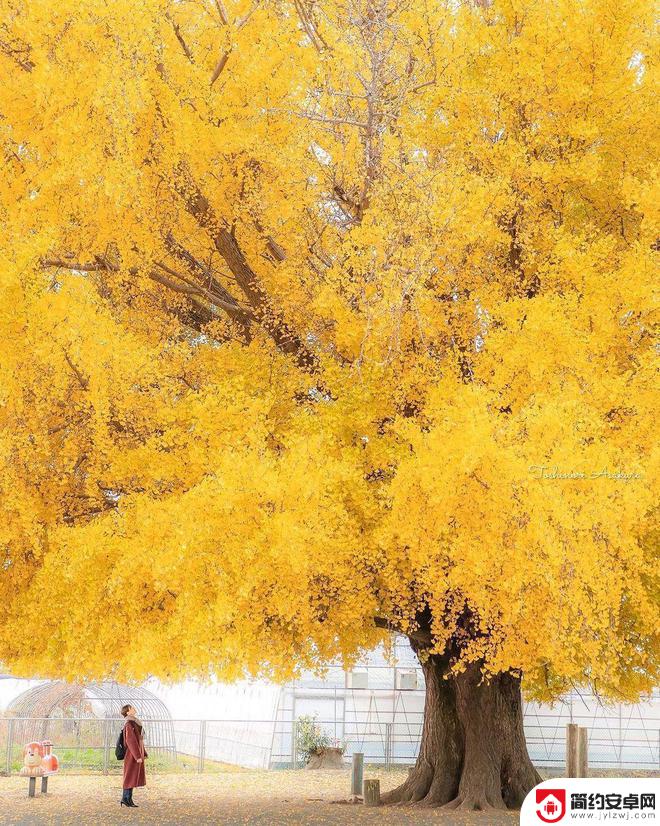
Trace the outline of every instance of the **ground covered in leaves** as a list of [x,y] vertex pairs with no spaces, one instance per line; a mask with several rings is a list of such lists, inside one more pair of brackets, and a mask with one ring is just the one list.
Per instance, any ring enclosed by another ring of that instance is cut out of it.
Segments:
[[[0,823],[42,826],[46,824],[100,824],[110,826],[126,822],[162,826],[170,824],[259,824],[264,826],[342,824],[437,824],[441,826],[476,824],[483,826],[513,826],[518,823],[518,813],[450,813],[410,807],[383,807],[372,809],[363,806],[331,802],[347,798],[350,790],[350,772],[346,770],[329,771],[232,771],[201,775],[170,774],[148,777],[148,787],[136,791],[135,798],[140,808],[128,810],[119,806],[121,779],[116,776],[88,775],[84,776],[62,775],[50,778],[48,795],[31,799],[27,797],[27,779],[16,776],[0,778]],[[382,791],[392,788],[404,779],[405,771],[367,771],[364,776],[380,778]]]

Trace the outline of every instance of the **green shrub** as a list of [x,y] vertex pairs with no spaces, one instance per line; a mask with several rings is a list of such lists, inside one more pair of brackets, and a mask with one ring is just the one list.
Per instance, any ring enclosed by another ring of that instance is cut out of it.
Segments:
[[312,755],[321,753],[325,749],[331,747],[343,749],[337,740],[330,738],[323,730],[316,720],[316,716],[307,715],[297,718],[296,735],[297,754],[303,757],[305,763],[307,763]]

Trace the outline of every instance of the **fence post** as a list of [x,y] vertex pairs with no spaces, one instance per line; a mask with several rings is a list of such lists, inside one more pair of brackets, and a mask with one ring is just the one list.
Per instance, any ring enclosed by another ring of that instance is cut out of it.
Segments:
[[388,770],[391,768],[392,756],[392,723],[386,723],[386,732],[385,755],[385,765]]
[[578,734],[578,770],[577,777],[584,778],[588,777],[588,729],[585,727],[580,727]]
[[351,794],[352,795],[362,796],[364,760],[364,754],[357,752],[352,754]]
[[579,726],[573,722],[566,725],[566,777],[574,778],[578,776],[578,732]]
[[7,776],[11,776],[11,771],[13,744],[13,729],[14,719],[10,717],[8,721],[7,741],[6,764],[6,772]]
[[292,768],[295,769],[297,768],[298,759],[297,748],[297,734],[298,730],[297,728],[298,724],[298,720],[292,720],[292,735],[291,750]]
[[103,774],[106,775],[108,774],[108,766],[109,762],[108,755],[109,731],[109,725],[110,721],[107,719],[105,719],[103,725]]
[[204,769],[205,752],[206,730],[206,720],[200,720],[199,739],[199,746],[198,769],[198,773],[203,773]]
[[76,768],[81,768],[81,761],[80,757],[81,749],[81,735],[82,721],[80,717],[74,720],[74,724],[76,731],[75,764]]

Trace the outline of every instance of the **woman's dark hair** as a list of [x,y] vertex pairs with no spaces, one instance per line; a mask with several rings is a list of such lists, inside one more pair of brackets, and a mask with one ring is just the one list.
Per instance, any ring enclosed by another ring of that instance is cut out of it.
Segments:
[[127,704],[123,706],[122,705],[121,714],[124,718],[128,715],[130,708],[131,710],[131,704]]

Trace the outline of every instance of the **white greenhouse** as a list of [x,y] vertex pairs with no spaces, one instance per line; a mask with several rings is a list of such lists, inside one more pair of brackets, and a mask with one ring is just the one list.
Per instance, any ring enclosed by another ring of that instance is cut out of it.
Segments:
[[[229,685],[218,683],[202,686],[192,683],[169,687],[153,683],[148,687],[168,705],[175,721],[178,750],[188,754],[249,767],[282,768],[300,765],[301,756],[297,753],[296,722],[302,717],[313,717],[330,740],[343,747],[346,761],[354,751],[364,752],[366,762],[388,765],[409,765],[415,761],[423,723],[424,675],[408,644],[402,641],[395,646],[395,663],[389,662],[380,648],[374,651],[362,665],[347,673],[339,666],[331,666],[321,680],[312,673],[283,686],[257,681]],[[605,704],[588,691],[574,691],[552,706],[525,703],[525,729],[531,758],[538,767],[563,767],[565,755],[565,725],[574,722],[589,729],[589,763],[595,768],[658,770],[660,766],[660,694],[656,692],[649,701],[637,704]]]
[[[395,657],[390,662],[380,648],[371,653],[361,665],[347,673],[339,665],[330,666],[322,679],[310,673],[291,683],[279,685],[263,681],[201,684],[191,681],[168,686],[151,679],[144,687],[166,706],[168,726],[173,727],[176,759],[182,759],[201,772],[208,761],[257,768],[286,768],[302,765],[297,742],[298,720],[312,716],[332,745],[342,746],[348,762],[353,752],[364,752],[366,762],[388,766],[412,764],[416,757],[423,723],[424,685],[422,669],[408,645],[403,640],[395,645]],[[650,700],[635,705],[605,704],[588,691],[575,691],[551,707],[529,703],[525,704],[525,729],[531,758],[538,767],[559,769],[564,766],[566,722],[574,722],[589,729],[589,765],[598,768],[657,771],[660,767],[660,695],[656,692]],[[0,678],[0,716],[5,714],[14,699],[37,682]]]

